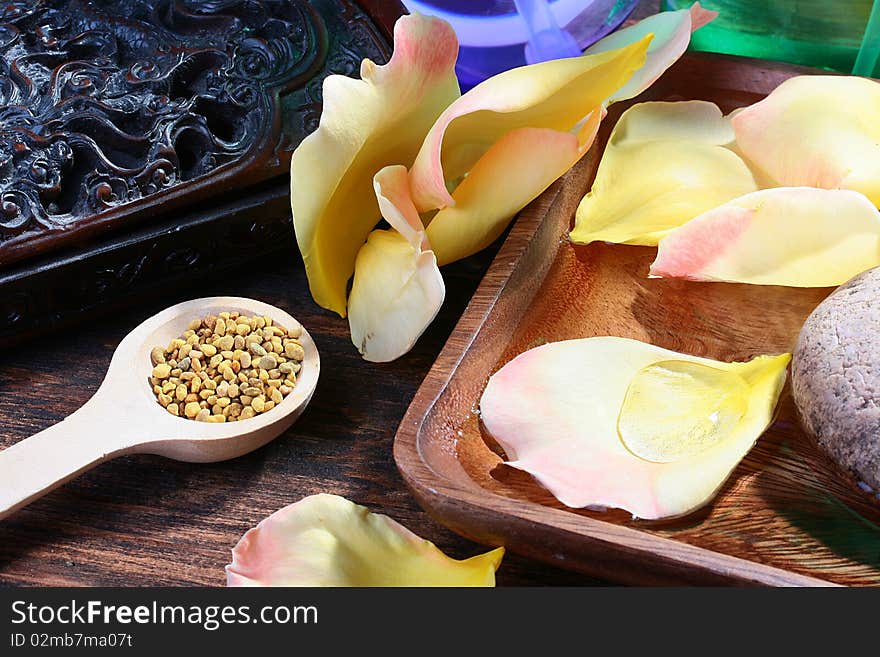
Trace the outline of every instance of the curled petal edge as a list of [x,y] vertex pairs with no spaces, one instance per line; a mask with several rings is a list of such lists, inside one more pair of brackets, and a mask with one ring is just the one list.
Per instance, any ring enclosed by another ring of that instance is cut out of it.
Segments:
[[375,513],[340,496],[316,493],[273,513],[245,534],[232,551],[232,562],[226,566],[227,586],[495,586],[495,572],[503,559],[504,548],[498,548],[487,553],[463,560],[451,559],[436,547],[387,516]]

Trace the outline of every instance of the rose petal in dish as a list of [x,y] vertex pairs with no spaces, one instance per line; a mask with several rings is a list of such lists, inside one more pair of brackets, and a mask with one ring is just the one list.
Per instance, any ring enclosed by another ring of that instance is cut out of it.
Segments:
[[604,152],[591,190],[584,198],[577,209],[575,226],[570,235],[572,242],[583,244],[599,241],[653,246],[670,231],[706,211],[737,197],[757,190],[757,184],[750,170],[739,156],[724,146],[733,136],[729,124],[714,104],[701,101],[688,101],[677,103],[654,102],[635,105],[623,114],[614,129]]
[[596,337],[552,343],[534,348],[515,358],[492,376],[480,401],[481,418],[487,431],[505,451],[510,466],[529,472],[560,501],[569,507],[622,508],[639,518],[654,519],[684,515],[708,503],[771,422],[791,355],[761,356],[748,362],[728,363],[678,353],[626,338]]
[[635,24],[612,33],[587,49],[584,54],[589,55],[616,49],[637,41],[647,34],[653,34],[654,38],[649,48],[645,65],[635,72],[630,80],[610,96],[609,102],[616,102],[633,98],[652,85],[687,49],[691,33],[702,27],[717,16],[717,12],[703,9],[698,2],[694,2],[690,9],[655,14]]
[[729,117],[725,117],[718,106],[711,102],[699,100],[671,101],[652,101],[635,104],[623,113],[615,125],[609,143],[615,144],[651,140],[691,140],[718,146],[730,144],[736,139]]
[[297,241],[304,261],[312,295],[317,303],[344,316],[346,309],[346,289],[353,272],[358,251],[381,216],[371,187],[374,175],[385,165],[411,163],[430,128],[442,111],[460,95],[454,68],[458,47],[454,31],[444,21],[415,14],[398,19],[394,32],[394,53],[387,65],[378,66],[369,60],[363,60],[360,80],[334,74],[325,79],[323,89],[323,108],[319,127],[298,146],[291,160],[291,202]]
[[495,573],[503,556],[504,548],[499,548],[482,555],[459,561],[448,557],[429,541],[420,538],[387,516],[374,513],[339,496],[319,494],[307,497],[272,514],[246,533],[232,551],[232,563],[226,566],[228,586],[336,586],[369,587],[424,586],[495,586]]
[[657,257],[649,270],[652,276],[703,281],[722,281],[797,287],[820,287],[840,285],[859,273],[880,264],[880,212],[862,193],[846,190],[827,190],[808,187],[765,189],[742,196],[707,212],[678,228],[660,241]]
[[373,231],[358,253],[352,287],[348,305],[351,339],[366,360],[376,362],[388,362],[408,352],[439,311],[445,296],[445,288],[435,255],[431,249],[417,212],[410,199],[406,168],[396,165],[383,168],[375,177],[375,191],[382,213],[393,229]]
[[736,113],[732,120],[738,146],[745,157],[781,186],[811,186],[829,189],[850,189],[864,193],[876,205],[880,204],[880,120],[880,83],[864,78],[845,76],[798,76],[785,81],[764,99]]

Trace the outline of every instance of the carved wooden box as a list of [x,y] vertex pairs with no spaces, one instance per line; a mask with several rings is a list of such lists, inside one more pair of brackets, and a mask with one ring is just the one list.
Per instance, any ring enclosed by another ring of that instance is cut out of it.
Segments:
[[390,54],[392,25],[404,9],[397,1],[306,0],[6,0],[0,4],[0,343],[55,326],[72,317],[110,302],[283,248],[295,249],[287,199],[289,155],[304,136],[316,127],[320,114],[322,80],[330,73],[356,75],[364,56],[383,63]]

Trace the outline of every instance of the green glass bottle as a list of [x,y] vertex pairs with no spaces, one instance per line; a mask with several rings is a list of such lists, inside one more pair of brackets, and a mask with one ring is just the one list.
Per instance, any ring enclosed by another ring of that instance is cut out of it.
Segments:
[[[720,12],[718,18],[694,33],[691,44],[697,50],[740,55],[788,62],[851,73],[862,45],[873,3],[868,0],[701,0],[701,6]],[[663,8],[669,11],[691,7],[693,0],[663,0]]]

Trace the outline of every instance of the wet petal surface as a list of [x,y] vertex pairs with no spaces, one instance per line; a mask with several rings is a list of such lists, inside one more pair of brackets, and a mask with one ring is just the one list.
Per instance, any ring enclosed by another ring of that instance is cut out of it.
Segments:
[[548,344],[522,353],[491,377],[479,406],[484,427],[506,452],[508,465],[528,472],[564,504],[573,507],[623,508],[640,518],[653,519],[684,515],[708,503],[772,420],[790,355],[762,356],[745,363],[727,363],[678,353],[626,338],[596,337]]

